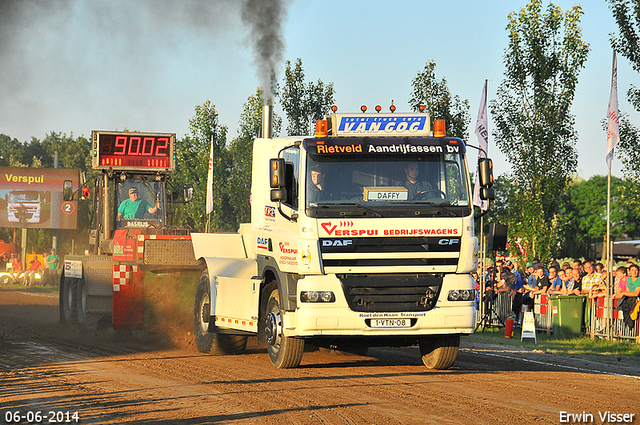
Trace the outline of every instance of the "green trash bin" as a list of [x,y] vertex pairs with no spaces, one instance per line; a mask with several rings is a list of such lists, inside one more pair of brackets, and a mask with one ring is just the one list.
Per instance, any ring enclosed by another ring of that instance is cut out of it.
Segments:
[[550,297],[551,312],[552,316],[553,336],[554,339],[567,339],[579,337],[581,333],[583,321],[585,296],[560,295]]

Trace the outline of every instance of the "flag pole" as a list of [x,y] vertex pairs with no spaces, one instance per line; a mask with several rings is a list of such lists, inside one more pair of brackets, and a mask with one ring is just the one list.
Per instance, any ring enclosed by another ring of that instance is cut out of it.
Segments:
[[[479,144],[479,149],[478,158],[486,158],[488,155],[488,128],[487,105],[487,87],[488,81],[486,78],[481,96],[481,102],[479,107],[475,131]],[[484,225],[484,214],[480,219],[480,233],[479,246],[480,254],[479,258],[480,270],[478,277],[480,281],[479,308],[480,317],[485,317],[484,304],[482,301],[485,291],[486,250],[485,240],[483,231]],[[473,198],[473,205],[477,206],[483,211],[488,209],[488,201],[480,199],[479,172],[479,168],[477,165],[476,170]]]
[[607,114],[608,118],[607,147],[606,160],[608,167],[607,194],[606,243],[607,287],[607,302],[606,306],[607,314],[606,338],[611,340],[613,321],[613,302],[612,298],[613,292],[613,278],[612,274],[613,260],[613,251],[610,237],[610,232],[611,222],[610,218],[611,212],[611,165],[614,154],[614,148],[619,140],[619,117],[617,91],[617,68],[616,53],[613,49],[612,73],[611,90]]
[[206,228],[206,232],[209,233],[211,229],[210,230],[211,218],[211,212],[213,211],[214,197],[213,189],[214,181],[214,136],[212,133],[211,138],[211,143],[209,160],[208,167],[207,183],[206,202],[207,219]]

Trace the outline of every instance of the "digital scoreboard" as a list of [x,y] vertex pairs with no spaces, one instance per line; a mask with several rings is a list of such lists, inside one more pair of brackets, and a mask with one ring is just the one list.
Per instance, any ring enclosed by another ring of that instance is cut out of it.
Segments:
[[92,165],[94,169],[132,170],[137,171],[175,171],[175,133],[151,133],[92,131]]

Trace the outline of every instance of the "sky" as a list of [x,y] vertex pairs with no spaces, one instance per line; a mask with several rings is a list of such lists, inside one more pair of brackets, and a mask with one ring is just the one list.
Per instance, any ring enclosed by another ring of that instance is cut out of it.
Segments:
[[[253,42],[257,38],[239,0],[115,0],[98,2],[91,0],[0,0],[0,132],[23,142],[43,138],[50,132],[89,136],[92,130],[130,130],[177,133],[178,138],[188,134],[195,107],[209,100],[216,106],[220,123],[229,127],[230,140],[236,135],[244,102],[263,84]],[[508,42],[506,27],[509,12],[521,10],[526,1],[418,0],[379,1],[375,0],[250,0],[259,3],[274,2],[282,5],[276,16],[268,16],[269,28],[281,42],[276,64],[279,82],[283,80],[285,63],[301,57],[307,81],[334,82],[336,104],[341,112],[357,112],[364,103],[372,110],[378,103],[386,110],[393,100],[399,112],[408,112],[412,80],[430,59],[436,61],[436,78],[445,78],[452,94],[470,100],[470,144],[478,144],[473,133],[484,81],[488,79],[488,96],[490,102],[504,78],[503,55]],[[608,174],[605,160],[606,134],[600,123],[606,115],[611,86],[612,52],[608,35],[618,30],[607,3],[603,0],[583,1],[582,36],[592,48],[585,66],[581,71],[572,110],[578,135],[578,173],[582,178]],[[638,76],[626,59],[618,56],[619,111],[629,113],[631,122],[640,127],[640,118],[625,99],[630,84],[638,85]],[[510,171],[510,166],[490,135],[489,156],[493,158],[496,176]],[[622,176],[620,160],[613,161],[612,175]],[[575,5],[575,1],[553,1],[565,10]],[[494,129],[489,112],[489,130]]]

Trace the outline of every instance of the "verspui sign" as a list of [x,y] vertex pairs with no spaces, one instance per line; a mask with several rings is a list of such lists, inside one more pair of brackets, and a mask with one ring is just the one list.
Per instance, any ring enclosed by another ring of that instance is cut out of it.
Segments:
[[[0,227],[21,227],[71,229],[77,228],[77,192],[79,184],[78,170],[72,169],[28,168],[22,167],[0,167]],[[74,194],[73,199],[64,201],[63,196],[63,190],[65,182],[69,182]]]

